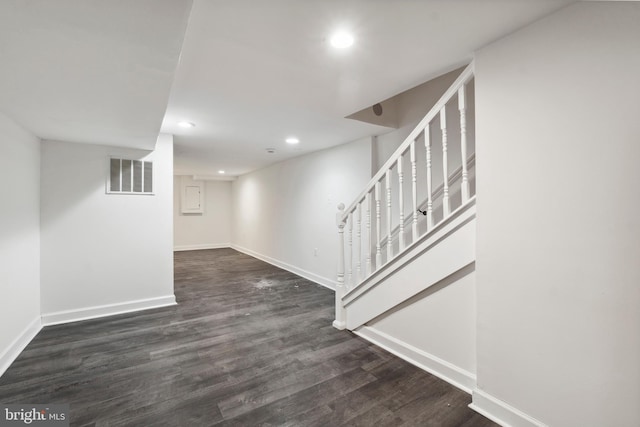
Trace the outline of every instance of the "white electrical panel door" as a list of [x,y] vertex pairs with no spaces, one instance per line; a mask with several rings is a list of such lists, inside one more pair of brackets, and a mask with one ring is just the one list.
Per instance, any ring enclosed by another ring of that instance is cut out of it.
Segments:
[[182,189],[181,208],[181,213],[204,213],[204,187],[202,182],[192,181],[187,183],[186,182],[181,185]]
[[185,204],[184,209],[188,211],[196,211],[200,210],[201,206],[200,199],[200,187],[196,186],[185,186]]

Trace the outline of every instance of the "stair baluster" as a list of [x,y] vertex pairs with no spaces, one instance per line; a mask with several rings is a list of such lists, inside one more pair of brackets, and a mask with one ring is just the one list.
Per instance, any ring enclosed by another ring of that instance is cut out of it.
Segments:
[[462,176],[461,191],[462,203],[464,203],[470,198],[470,192],[468,176],[467,157],[467,141],[466,118],[466,104],[465,85],[463,85],[458,91],[458,103],[460,115],[461,139],[461,148],[462,170]]
[[381,217],[380,194],[380,183],[378,180],[375,184],[375,194],[376,216],[376,253],[375,268],[376,270],[380,268],[382,264],[381,241]]
[[412,223],[412,243],[418,241],[418,210],[417,187],[417,172],[416,159],[415,140],[411,142],[410,149],[411,172],[412,176],[412,210],[413,214]]
[[361,262],[362,260],[362,245],[361,214],[361,203],[358,203],[356,210],[356,251],[357,255],[356,262],[356,279],[358,282],[362,280]]
[[366,203],[366,220],[367,238],[365,247],[366,249],[366,266],[365,277],[370,275],[372,271],[371,258],[371,245],[372,239],[371,216],[371,194],[369,191],[366,195],[365,205]]
[[448,176],[447,136],[446,117],[446,104],[440,111],[440,123],[442,135],[442,150],[443,172],[443,218],[449,215],[450,211],[449,191]]
[[399,155],[397,162],[397,171],[399,183],[398,193],[399,199],[399,251],[402,251],[405,247],[404,224],[404,196],[403,173],[403,156]]
[[347,258],[349,263],[348,264],[348,276],[347,289],[351,289],[354,285],[353,276],[353,212],[348,213],[348,254]]
[[389,262],[392,258],[393,254],[392,247],[392,235],[391,237],[392,229],[392,219],[391,182],[391,171],[390,169],[386,171],[385,179],[386,185],[387,218],[387,258],[386,262]]
[[433,212],[432,187],[432,171],[431,148],[430,127],[430,123],[428,123],[424,131],[425,147],[426,151],[427,187],[427,229],[430,230],[434,227]]

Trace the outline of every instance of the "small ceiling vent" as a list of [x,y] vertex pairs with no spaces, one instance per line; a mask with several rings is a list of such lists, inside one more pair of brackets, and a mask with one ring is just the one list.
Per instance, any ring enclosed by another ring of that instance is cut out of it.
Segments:
[[376,104],[372,106],[373,113],[377,116],[381,116],[383,112],[383,109],[381,104],[379,103]]

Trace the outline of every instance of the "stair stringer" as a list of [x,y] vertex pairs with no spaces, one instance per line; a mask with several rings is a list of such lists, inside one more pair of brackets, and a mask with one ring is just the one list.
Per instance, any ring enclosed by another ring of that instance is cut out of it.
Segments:
[[412,297],[475,262],[476,214],[475,197],[457,210],[448,218],[420,239],[408,247],[404,252],[377,271],[358,286],[345,294],[342,300],[346,313],[346,329],[354,330],[397,306]]

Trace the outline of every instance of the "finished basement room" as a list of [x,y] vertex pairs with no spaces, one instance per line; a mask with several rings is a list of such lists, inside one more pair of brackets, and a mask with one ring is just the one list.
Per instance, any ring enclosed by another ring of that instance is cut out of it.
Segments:
[[525,0],[271,0],[2,0],[0,12],[0,282],[0,426],[231,426],[640,427],[640,223],[637,219],[640,145],[640,3],[632,1]]

